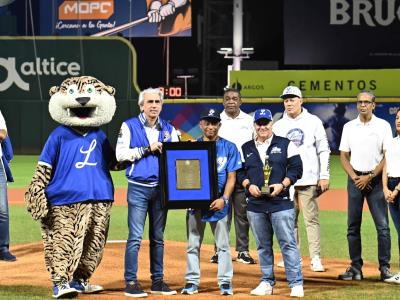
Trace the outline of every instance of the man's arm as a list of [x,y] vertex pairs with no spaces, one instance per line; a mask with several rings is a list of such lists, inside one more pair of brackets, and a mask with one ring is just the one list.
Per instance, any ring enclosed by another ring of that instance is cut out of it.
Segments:
[[325,130],[323,126],[322,122],[319,122],[317,128],[315,138],[316,136],[316,148],[319,161],[320,171],[318,183],[318,186],[321,192],[322,193],[328,190],[329,188],[330,168],[329,170],[330,163],[329,165],[330,157],[330,150],[328,141]]
[[4,140],[7,136],[7,129],[6,125],[5,120],[0,110],[0,142]]
[[222,197],[213,201],[210,206],[210,210],[216,211],[221,210],[223,209],[226,201],[229,200],[234,188],[236,179],[236,171],[232,171],[234,172],[228,172],[227,180]]

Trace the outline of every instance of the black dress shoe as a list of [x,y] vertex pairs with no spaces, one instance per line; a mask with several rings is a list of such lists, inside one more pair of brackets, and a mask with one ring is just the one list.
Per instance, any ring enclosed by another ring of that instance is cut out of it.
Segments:
[[4,253],[0,253],[0,260],[11,262],[16,261],[16,256],[13,255],[9,252],[2,252]]
[[357,269],[352,266],[351,266],[345,270],[347,271],[343,273],[338,276],[338,279],[341,280],[349,281],[350,280],[361,280],[363,279],[363,275],[361,271]]
[[380,270],[381,274],[380,275],[381,280],[383,281],[392,277],[394,274],[391,273],[389,268],[385,266],[386,267],[381,267]]

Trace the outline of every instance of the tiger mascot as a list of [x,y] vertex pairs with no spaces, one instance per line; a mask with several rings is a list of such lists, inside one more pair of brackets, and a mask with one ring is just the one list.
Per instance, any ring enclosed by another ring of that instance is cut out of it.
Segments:
[[60,86],[51,87],[50,92],[49,111],[52,118],[60,124],[50,135],[42,151],[32,180],[25,195],[27,208],[34,220],[40,220],[42,237],[44,245],[45,264],[53,283],[53,298],[75,297],[80,293],[97,293],[103,290],[102,286],[89,283],[89,279],[101,261],[107,237],[111,210],[114,194],[114,189],[109,170],[117,168],[114,152],[105,134],[99,127],[110,122],[116,110],[115,91],[113,87],[106,85],[93,76],[69,77]]

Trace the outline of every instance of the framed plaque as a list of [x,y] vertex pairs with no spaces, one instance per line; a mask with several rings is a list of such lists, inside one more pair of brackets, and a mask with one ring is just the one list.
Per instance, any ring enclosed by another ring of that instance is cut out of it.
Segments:
[[160,188],[164,206],[175,209],[184,208],[208,208],[212,201],[218,198],[218,188],[216,158],[216,142],[168,142],[163,144],[163,153],[160,157]]

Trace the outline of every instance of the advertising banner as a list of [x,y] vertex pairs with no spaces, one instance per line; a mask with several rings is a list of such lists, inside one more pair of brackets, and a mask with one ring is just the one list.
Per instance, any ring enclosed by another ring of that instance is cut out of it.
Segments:
[[[353,103],[305,103],[304,106],[309,112],[319,117],[323,123],[326,131],[330,147],[333,153],[338,153],[341,136],[344,124],[358,116],[355,99]],[[181,132],[183,140],[195,139],[203,135],[199,126],[200,112],[212,108],[222,111],[223,109],[221,98],[221,104],[217,103],[190,103],[164,104],[161,116],[172,123]],[[282,117],[284,108],[282,103],[242,103],[241,110],[253,116],[255,110],[262,108],[266,108],[272,111],[274,122]],[[392,127],[394,133],[395,131],[395,115],[397,110],[400,106],[395,103],[377,103],[375,111],[375,115],[388,121]]]
[[26,37],[22,38],[0,37],[0,100],[5,99],[17,99],[24,100],[47,99],[49,87],[60,84],[65,78],[73,76],[90,75],[96,77],[115,87],[118,92],[117,98],[126,99],[136,98],[138,91],[136,83],[136,54],[133,46],[124,39],[119,37],[101,38],[57,38],[53,37],[37,38]]
[[400,94],[400,85],[396,82],[400,75],[400,69],[361,69],[357,70],[295,70],[243,71],[230,71],[230,86],[240,89],[243,97],[279,97],[284,88],[289,85],[294,85],[299,87],[303,93],[303,97],[353,97],[361,90],[366,89],[372,91],[379,97],[398,97]]
[[284,64],[289,65],[333,65],[371,67],[400,67],[400,43],[393,42],[398,40],[400,21],[399,9],[400,5],[400,0],[284,0]]
[[[54,0],[49,3],[49,0],[40,0],[40,35],[81,36],[86,36],[100,33],[136,21],[135,25],[125,30],[120,31],[123,36],[128,37],[147,37],[170,36],[191,36],[191,0],[178,1],[138,0],[123,1],[111,0]],[[148,12],[151,12],[148,19]]]

